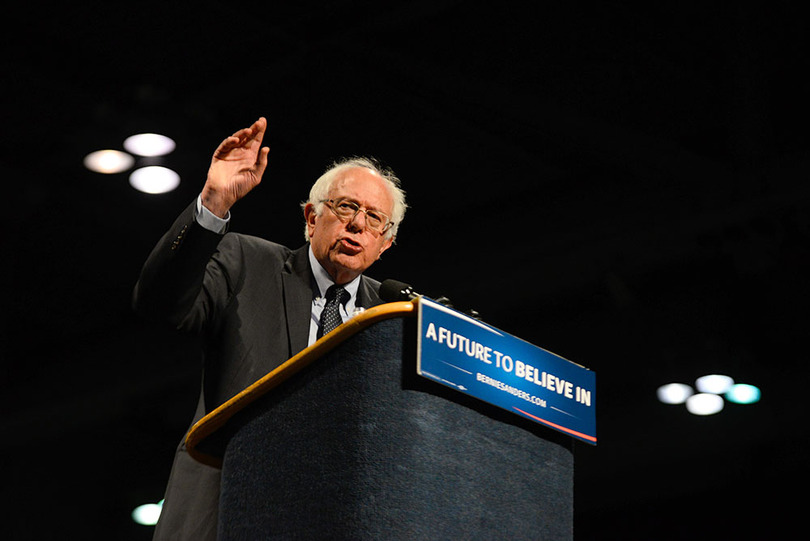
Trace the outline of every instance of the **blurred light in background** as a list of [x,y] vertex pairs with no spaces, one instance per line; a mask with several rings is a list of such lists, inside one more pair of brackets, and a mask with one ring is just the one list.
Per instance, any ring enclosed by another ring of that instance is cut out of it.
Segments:
[[137,507],[133,510],[131,515],[133,520],[137,523],[143,525],[152,526],[156,524],[159,518],[163,504],[163,499],[160,502],[156,503],[145,504]]
[[105,174],[113,174],[122,172],[132,167],[135,161],[134,157],[124,152],[115,150],[100,150],[91,153],[86,156],[83,161],[85,167],[92,171]]
[[180,184],[180,178],[178,174],[172,170],[161,166],[147,166],[135,170],[130,176],[129,181],[132,187],[142,192],[153,194],[159,194],[168,192],[173,190]]
[[724,406],[724,401],[722,397],[715,394],[705,393],[699,393],[688,398],[686,402],[686,407],[689,412],[696,415],[702,415],[702,416],[715,414],[721,411]]
[[724,375],[713,374],[701,377],[696,380],[696,386],[698,391],[702,393],[723,394],[727,392],[734,385],[734,381],[731,377]]
[[735,384],[733,378],[725,375],[713,374],[700,377],[696,381],[697,395],[689,385],[678,383],[671,383],[660,386],[657,390],[657,398],[664,404],[685,404],[688,411],[696,415],[710,415],[720,412],[724,407],[725,401],[738,404],[752,404],[758,402],[761,396],[760,389],[755,386],[747,384]]
[[755,386],[747,384],[737,384],[733,386],[726,392],[725,397],[728,401],[739,404],[750,404],[758,402],[760,400],[761,394],[760,389]]
[[665,404],[683,404],[688,398],[694,394],[693,390],[689,385],[678,383],[669,383],[658,388],[657,393],[658,399]]
[[[129,178],[130,185],[140,191],[151,194],[162,194],[173,190],[180,184],[180,178],[177,173],[165,167],[151,165],[134,170]],[[125,149],[133,154],[148,158],[161,156],[171,153],[176,147],[175,142],[169,137],[155,133],[141,133],[128,137],[123,144]],[[120,173],[132,168],[135,164],[135,158],[129,153],[116,150],[100,150],[89,154],[85,157],[83,162],[86,167],[92,171],[107,174]]]
[[137,155],[148,157],[162,156],[171,153],[175,148],[175,142],[170,138],[166,136],[154,133],[143,133],[129,136],[123,143],[125,150]]

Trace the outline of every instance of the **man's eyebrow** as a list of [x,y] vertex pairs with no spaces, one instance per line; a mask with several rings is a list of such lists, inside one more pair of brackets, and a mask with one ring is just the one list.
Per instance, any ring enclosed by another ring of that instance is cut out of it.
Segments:
[[367,207],[351,197],[337,197],[333,199],[336,201],[348,201],[353,203],[361,207],[365,207],[369,211],[377,212],[383,214],[388,215],[386,212],[375,207]]

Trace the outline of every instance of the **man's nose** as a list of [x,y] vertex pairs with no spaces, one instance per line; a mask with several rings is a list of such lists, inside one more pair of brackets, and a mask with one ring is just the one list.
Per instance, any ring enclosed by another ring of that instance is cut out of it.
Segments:
[[354,217],[347,223],[347,227],[351,229],[350,230],[359,232],[364,230],[366,227],[366,216],[364,211],[359,208]]

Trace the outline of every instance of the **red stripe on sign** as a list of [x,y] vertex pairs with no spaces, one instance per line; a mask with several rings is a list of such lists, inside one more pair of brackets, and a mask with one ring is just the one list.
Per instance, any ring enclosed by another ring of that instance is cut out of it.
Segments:
[[554,428],[562,431],[593,442],[597,441],[596,437],[588,435],[575,431],[554,423],[548,421],[526,412],[518,408],[514,407],[515,410],[525,415]]

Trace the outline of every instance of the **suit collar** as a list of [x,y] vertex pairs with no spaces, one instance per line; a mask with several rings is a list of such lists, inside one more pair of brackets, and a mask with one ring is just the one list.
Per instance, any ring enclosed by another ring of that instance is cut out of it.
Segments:
[[358,289],[357,305],[366,308],[372,307],[383,303],[383,302],[378,293],[378,285],[375,281],[361,275],[360,285]]
[[286,261],[282,275],[284,302],[284,307],[286,316],[290,354],[293,355],[307,347],[309,334],[309,324],[311,316],[312,296],[312,275],[308,259],[308,245],[291,252]]

